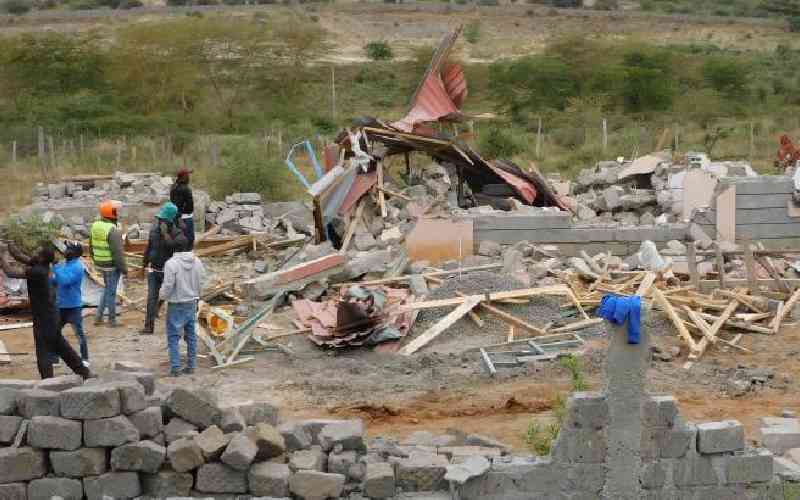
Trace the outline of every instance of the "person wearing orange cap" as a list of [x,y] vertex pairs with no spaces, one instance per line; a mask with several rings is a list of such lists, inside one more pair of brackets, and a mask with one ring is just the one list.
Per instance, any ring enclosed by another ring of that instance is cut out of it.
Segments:
[[178,225],[181,229],[189,243],[189,249],[193,248],[195,238],[195,234],[193,216],[194,204],[192,191],[189,185],[191,170],[187,168],[182,168],[177,172],[175,181],[170,190],[170,200],[178,209]]
[[127,276],[127,267],[124,254],[121,231],[117,228],[118,210],[122,203],[114,200],[106,200],[99,205],[100,219],[92,224],[90,231],[90,246],[93,262],[103,275],[104,288],[98,305],[94,324],[99,325],[103,322],[104,311],[108,311],[109,326],[118,327],[116,316],[116,299],[117,287],[121,276]]

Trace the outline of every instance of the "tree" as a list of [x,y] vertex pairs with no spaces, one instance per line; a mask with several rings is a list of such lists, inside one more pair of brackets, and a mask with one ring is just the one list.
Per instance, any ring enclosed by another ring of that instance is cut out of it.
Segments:
[[671,106],[674,98],[675,88],[673,79],[670,54],[666,51],[651,49],[634,49],[623,56],[623,66],[626,76],[622,90],[622,95],[626,111],[635,113],[666,110]]
[[704,65],[702,69],[703,76],[708,85],[717,91],[731,98],[747,96],[748,91],[750,68],[745,64],[733,58],[721,57],[715,57],[708,60]]
[[578,82],[573,78],[570,66],[558,58],[547,56],[530,56],[515,61],[494,63],[490,69],[489,89],[499,104],[502,111],[510,113],[516,121],[526,121],[530,114],[549,109],[564,110],[569,98],[579,94]]
[[0,10],[9,14],[16,15],[21,15],[26,13],[30,11],[32,7],[31,7],[30,3],[24,0],[7,0],[2,3]]

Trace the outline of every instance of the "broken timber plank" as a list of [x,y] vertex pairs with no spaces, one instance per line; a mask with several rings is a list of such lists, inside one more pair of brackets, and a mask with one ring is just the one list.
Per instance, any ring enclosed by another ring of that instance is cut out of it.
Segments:
[[[697,350],[689,353],[689,358],[690,362],[699,359],[705,351],[711,339],[715,338],[722,326],[722,325],[726,323],[731,315],[735,311],[739,304],[737,300],[733,300],[722,314],[721,316],[716,319],[707,332],[703,331],[704,336],[697,345]],[[702,317],[702,313],[698,313],[698,317]],[[686,364],[683,368],[687,368]]]
[[753,250],[753,246],[748,243],[745,246],[745,260],[746,274],[748,282],[748,287],[751,293],[757,293],[757,278],[755,268],[755,264]]
[[651,288],[653,297],[670,319],[678,330],[679,334],[687,344],[689,346],[690,354],[696,352],[698,348],[690,334],[677,314],[672,306],[657,287]]
[[[461,268],[447,271],[440,271],[422,274],[424,278],[433,277],[444,276],[475,271],[488,270],[493,270],[502,268],[504,264],[490,264],[486,265]],[[385,278],[368,281],[337,283],[337,286],[348,286],[353,285],[366,286],[393,283],[410,280],[415,275],[407,275],[389,278]]]
[[28,328],[33,326],[33,322],[20,322],[18,323],[6,324],[0,325],[0,331],[4,331],[24,328]]
[[384,184],[384,176],[383,165],[382,161],[377,161],[377,180],[378,196],[378,200],[380,211],[381,218],[384,219],[388,216],[387,215],[385,200],[385,195],[383,190]]
[[792,312],[794,306],[800,298],[800,288],[798,288],[784,305],[783,307],[776,316],[772,326],[772,333],[778,333],[781,324],[786,315]]
[[554,285],[546,287],[515,290],[491,293],[483,295],[471,295],[463,297],[417,302],[404,305],[399,312],[404,312],[421,309],[426,309],[444,307],[462,304],[468,298],[476,297],[483,301],[492,302],[507,299],[536,296],[537,295],[559,295],[570,296],[570,290],[564,285]]
[[690,242],[687,246],[687,250],[688,268],[690,276],[690,282],[695,288],[699,288],[699,275],[697,270],[696,251],[695,247],[694,242]]
[[[501,310],[487,303],[480,303],[480,307],[490,313],[496,316],[505,322],[526,331],[539,335],[545,335],[547,332],[511,314]],[[474,297],[481,297],[479,296],[471,296]]]
[[346,231],[345,237],[343,241],[342,245],[339,251],[340,255],[346,253],[355,232],[355,230],[361,218],[365,203],[363,199],[359,201],[359,202],[354,215]]
[[11,362],[11,357],[8,352],[6,347],[2,340],[0,340],[0,364],[10,364]]
[[426,345],[436,338],[459,319],[465,315],[481,302],[483,296],[468,296],[461,301],[460,305],[418,337],[413,340],[398,352],[403,355],[410,355]]
[[548,334],[552,334],[569,332],[578,330],[586,328],[603,322],[603,318],[591,318],[578,321],[565,326],[556,328],[551,330],[548,330]]
[[646,296],[656,279],[657,275],[653,272],[648,272],[640,284],[636,292],[636,295],[641,296]]

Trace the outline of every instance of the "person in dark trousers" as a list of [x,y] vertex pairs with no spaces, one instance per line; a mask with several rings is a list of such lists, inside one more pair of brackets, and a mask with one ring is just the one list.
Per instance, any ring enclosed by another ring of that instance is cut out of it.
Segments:
[[[196,322],[198,302],[201,295],[205,272],[202,262],[194,255],[185,236],[181,234],[176,238],[176,253],[164,266],[164,281],[159,295],[167,304],[166,328],[170,365],[170,376],[176,377],[182,374],[190,375],[195,371],[197,352]],[[181,369],[180,351],[179,342],[182,337],[187,344],[187,358],[186,365]]]
[[121,203],[113,200],[106,200],[99,205],[100,219],[94,222],[90,229],[90,243],[91,253],[94,264],[103,275],[104,288],[96,312],[95,325],[101,325],[106,309],[108,312],[109,326],[114,327],[119,326],[116,319],[116,303],[117,287],[122,276],[127,276],[128,271],[124,254],[121,231],[117,228],[118,212]]
[[166,202],[159,211],[149,234],[148,241],[143,260],[143,266],[146,270],[148,289],[144,328],[139,332],[143,335],[153,335],[155,321],[159,306],[159,292],[164,279],[164,266],[175,252],[175,238],[181,233],[176,225],[176,219],[178,212],[176,205],[171,202]]
[[27,257],[12,244],[8,246],[9,253],[19,262],[24,264],[25,268],[19,268],[7,260],[5,253],[0,257],[0,266],[8,277],[26,280],[33,319],[33,331],[38,370],[42,379],[53,378],[53,368],[50,353],[57,354],[72,371],[85,379],[93,377],[89,369],[83,365],[80,357],[65,339],[58,328],[58,312],[56,308],[55,293],[50,280],[51,265],[55,260],[55,253],[50,243],[44,243],[34,257]]
[[83,327],[82,307],[83,303],[81,290],[85,269],[81,261],[83,253],[83,246],[77,242],[66,242],[64,252],[65,262],[54,265],[52,282],[56,287],[57,306],[59,311],[59,331],[63,331],[65,325],[70,324],[79,342],[80,354],[84,365],[89,367],[89,357],[87,341]]
[[178,209],[178,224],[188,241],[190,249],[194,247],[195,235],[194,223],[193,219],[194,203],[192,191],[190,187],[190,175],[192,171],[184,167],[177,172],[176,179],[171,188],[170,193],[170,200]]

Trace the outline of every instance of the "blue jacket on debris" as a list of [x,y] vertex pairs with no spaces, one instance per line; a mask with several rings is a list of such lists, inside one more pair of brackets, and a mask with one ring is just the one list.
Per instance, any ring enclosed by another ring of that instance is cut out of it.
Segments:
[[616,325],[622,325],[628,322],[628,344],[639,344],[640,340],[641,306],[641,296],[619,296],[612,294],[603,296],[597,315]]
[[53,266],[53,276],[51,281],[57,288],[57,305],[59,309],[78,308],[82,306],[81,287],[85,270],[80,258],[75,258],[60,264]]

